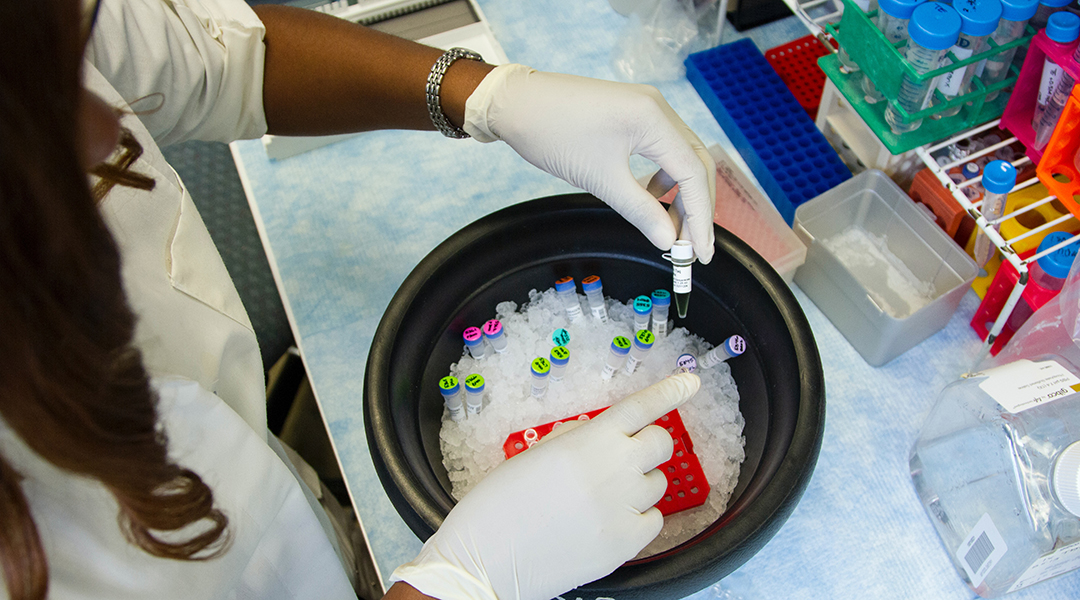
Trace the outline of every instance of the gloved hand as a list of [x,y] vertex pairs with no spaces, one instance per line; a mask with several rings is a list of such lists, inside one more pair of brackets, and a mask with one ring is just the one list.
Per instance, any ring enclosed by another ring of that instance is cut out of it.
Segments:
[[[540,72],[521,65],[501,65],[489,73],[467,100],[464,130],[480,142],[502,140],[533,165],[597,196],[639,229],[656,247],[667,251],[678,238],[691,241],[698,259],[707,264],[713,256],[713,217],[715,202],[715,163],[699,138],[688,128],[655,88],[646,85],[626,84],[553,73]],[[636,153],[658,164],[680,185],[680,194],[667,216],[658,202],[634,178],[629,167],[629,157]]]
[[435,534],[427,542],[415,560],[394,570],[391,580],[404,581],[424,594],[440,599],[505,600],[547,600],[580,585],[605,576],[630,559],[658,535],[664,520],[655,505],[666,491],[666,478],[656,467],[671,457],[674,442],[665,430],[650,423],[683,403],[701,387],[696,374],[675,375],[627,397],[590,421],[568,423],[536,445],[498,466],[458,503]]

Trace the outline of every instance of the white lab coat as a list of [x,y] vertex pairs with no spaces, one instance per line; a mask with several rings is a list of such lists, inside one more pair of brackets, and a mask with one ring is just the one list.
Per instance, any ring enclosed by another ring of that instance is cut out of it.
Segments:
[[171,456],[203,477],[230,520],[233,542],[224,557],[203,562],[158,559],[125,541],[118,527],[116,503],[101,484],[57,470],[28,450],[7,426],[0,421],[0,450],[25,477],[23,485],[47,553],[52,598],[203,598],[318,599],[355,598],[309,492],[274,451],[266,430],[264,378],[259,351],[249,319],[192,200],[154,142],[170,143],[192,138],[224,141],[261,135],[266,128],[262,105],[263,25],[242,0],[104,0],[86,53],[85,86],[117,107],[132,101],[139,112],[154,107],[155,111],[122,119],[146,150],[132,168],[157,180],[151,193],[115,186],[99,207],[121,250],[124,290],[138,318],[135,341],[152,376],[187,378],[158,383]]
[[[193,381],[178,379],[154,380],[159,397],[159,416],[168,436],[170,458],[198,473],[213,491],[216,504],[228,516],[231,545],[222,557],[205,561],[181,561],[154,557],[125,540],[117,522],[118,506],[110,492],[98,481],[61,470],[32,452],[12,430],[0,420],[0,452],[24,478],[22,484],[47,556],[51,599],[136,600],[207,599],[238,600],[271,599],[356,599],[337,558],[296,478],[261,437],[256,435],[233,410]],[[0,582],[0,598],[8,595]]]

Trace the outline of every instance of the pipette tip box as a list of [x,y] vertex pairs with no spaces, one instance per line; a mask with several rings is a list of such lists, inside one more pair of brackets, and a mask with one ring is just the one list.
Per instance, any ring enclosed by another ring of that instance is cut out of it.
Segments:
[[751,40],[744,39],[690,55],[686,60],[687,77],[743,158],[788,225],[793,222],[795,210],[799,205],[851,178],[850,172],[778,75]]

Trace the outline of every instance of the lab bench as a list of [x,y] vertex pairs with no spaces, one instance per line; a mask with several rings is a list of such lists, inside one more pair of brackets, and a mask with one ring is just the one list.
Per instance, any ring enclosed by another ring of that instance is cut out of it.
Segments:
[[[363,371],[374,332],[394,292],[414,266],[442,240],[469,223],[499,208],[534,198],[575,191],[571,186],[532,167],[505,145],[446,139],[434,132],[370,132],[282,160],[270,160],[260,139],[233,143],[232,149],[343,474],[384,583],[396,566],[413,558],[422,545],[394,510],[375,473],[365,435],[362,413]],[[750,600],[769,598],[970,598],[974,596],[957,576],[916,496],[908,474],[908,454],[923,419],[941,388],[969,369],[981,346],[968,324],[979,302],[971,291],[963,298],[955,315],[940,332],[880,368],[871,367],[797,286],[792,286],[814,332],[823,363],[827,390],[826,428],[817,467],[803,498],[773,540],[720,585]],[[477,0],[508,60],[543,69],[614,80],[609,56],[626,22],[605,0]],[[707,145],[718,144],[735,157],[737,152],[689,81],[681,78],[656,85],[674,108]],[[806,35],[804,25],[791,18],[746,32],[762,51]],[[1017,599],[1080,598],[1080,573],[1075,572],[1011,595]],[[636,175],[645,175],[652,165],[637,159],[631,163]],[[744,36],[728,28],[725,43]]]

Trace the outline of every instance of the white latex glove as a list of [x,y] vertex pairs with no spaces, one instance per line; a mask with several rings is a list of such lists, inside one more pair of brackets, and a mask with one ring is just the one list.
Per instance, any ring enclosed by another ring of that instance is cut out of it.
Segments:
[[[522,65],[510,64],[494,68],[467,99],[464,130],[480,142],[503,140],[531,164],[585,190],[604,201],[645,234],[653,244],[665,251],[678,239],[690,240],[698,259],[707,264],[713,256],[713,217],[715,202],[715,163],[702,142],[684,123],[654,87],[536,71]],[[666,216],[661,205],[634,178],[629,166],[629,157],[636,153],[658,164],[680,185],[680,194]]]
[[701,385],[695,374],[674,375],[626,398],[592,420],[563,425],[537,445],[499,465],[457,504],[414,561],[397,568],[390,579],[405,582],[425,594],[439,599],[502,600],[546,600],[608,574],[635,555],[660,533],[664,519],[655,505],[666,491],[667,480],[656,467],[670,458],[674,445],[668,432],[650,423],[685,402]]

